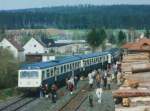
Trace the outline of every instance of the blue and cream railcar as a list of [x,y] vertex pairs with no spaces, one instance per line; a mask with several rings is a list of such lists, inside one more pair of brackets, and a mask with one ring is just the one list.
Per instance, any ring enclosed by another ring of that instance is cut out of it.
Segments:
[[108,58],[108,52],[99,52],[101,53],[96,53],[83,55],[79,56],[81,59],[81,64],[84,64],[82,65],[83,67],[82,68],[86,75],[88,72],[92,72],[91,71],[99,68],[104,69],[105,65],[107,64]]
[[[55,76],[53,72],[53,67],[57,65],[57,63],[55,62],[38,62],[40,63],[29,64],[23,65],[21,69],[19,70],[18,79],[18,87],[27,88],[35,88],[40,86],[42,82],[42,80],[45,80],[46,78],[50,78],[50,82],[52,82],[54,80]],[[47,73],[43,73],[43,71],[47,71],[48,69],[50,72],[46,74]]]
[[69,57],[64,58],[60,60],[51,61],[49,62],[43,62],[31,64],[24,65],[19,71],[18,80],[18,87],[38,87],[42,84],[47,84],[51,85],[52,84],[56,81],[61,84],[67,77],[70,77],[74,70],[75,74],[79,74],[80,68],[82,67],[81,64],[81,59],[77,57],[73,56],[69,56]]
[[66,79],[72,75],[76,75],[81,76],[81,74],[86,74],[95,69],[101,68],[102,69],[106,69],[107,67],[107,63],[111,63],[114,60],[119,58],[120,54],[120,50],[116,48],[114,49],[112,49],[97,53],[88,54],[80,55],[69,56],[62,59],[59,59],[54,61],[46,62],[42,62],[31,64],[24,65],[19,71],[18,80],[18,87],[25,88],[29,88],[40,87],[41,84],[47,84],[51,85],[52,84],[56,81],[60,84],[63,84]]
[[[60,60],[54,61],[58,64],[57,65],[53,67],[53,74],[55,75],[55,79],[53,79],[53,82],[50,82],[51,79],[49,79],[45,78],[42,83],[44,84],[48,83],[46,84],[51,84],[55,82],[55,80],[58,84],[63,85],[64,81],[65,83],[66,78],[72,77],[71,76],[76,74],[77,75],[79,74],[82,66],[81,65],[81,59],[78,57],[74,56],[70,56],[65,58],[64,58]],[[46,71],[44,71],[43,74],[46,73],[48,75],[47,73],[49,72],[48,70]]]

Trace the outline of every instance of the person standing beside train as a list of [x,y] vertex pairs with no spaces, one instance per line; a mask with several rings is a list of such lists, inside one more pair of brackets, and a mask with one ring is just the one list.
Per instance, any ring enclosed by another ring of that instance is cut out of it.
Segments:
[[89,73],[88,75],[89,81],[90,89],[92,89],[94,80],[93,81],[92,73]]
[[53,84],[51,88],[52,101],[54,103],[56,103],[57,96],[57,92],[58,88],[56,84]]
[[74,84],[74,79],[75,78],[71,77],[68,82],[68,89],[70,90],[70,94],[73,94]]
[[44,87],[44,94],[47,99],[48,97],[48,84],[45,84]]
[[100,88],[101,86],[101,76],[99,72],[97,72],[96,77],[96,84],[97,88]]
[[41,98],[45,96],[44,93],[44,88],[42,84],[41,83],[39,91],[40,95],[39,94],[40,98]]
[[106,89],[107,85],[107,71],[105,71],[103,77],[103,88]]
[[74,83],[75,89],[77,89],[77,85],[79,78],[78,80],[78,76],[74,76]]
[[108,90],[112,89],[111,88],[111,81],[112,83],[111,75],[108,75],[107,78],[107,82]]

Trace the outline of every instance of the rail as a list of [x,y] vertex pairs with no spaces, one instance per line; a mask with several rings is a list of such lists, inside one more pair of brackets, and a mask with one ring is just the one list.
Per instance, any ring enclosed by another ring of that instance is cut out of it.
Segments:
[[88,85],[87,84],[81,88],[79,92],[72,97],[68,102],[65,102],[67,103],[63,105],[58,111],[77,111],[87,98],[88,96],[87,97],[88,91]]
[[35,98],[30,98],[23,96],[19,98],[15,101],[9,104],[4,106],[5,107],[0,108],[0,111],[16,111],[22,108],[26,105],[30,103],[35,100],[37,99]]

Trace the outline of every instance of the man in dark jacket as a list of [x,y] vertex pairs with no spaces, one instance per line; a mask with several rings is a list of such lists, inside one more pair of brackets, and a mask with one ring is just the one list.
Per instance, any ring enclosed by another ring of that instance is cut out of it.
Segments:
[[51,88],[52,100],[53,103],[56,103],[57,93],[58,88],[57,88],[56,84],[53,84]]

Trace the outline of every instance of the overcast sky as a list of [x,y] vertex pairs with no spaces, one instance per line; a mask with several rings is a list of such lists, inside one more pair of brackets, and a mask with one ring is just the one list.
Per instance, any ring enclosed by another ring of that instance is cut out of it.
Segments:
[[100,5],[104,5],[119,4],[150,4],[150,0],[0,0],[0,10],[15,9],[33,8],[44,7],[56,6],[65,5],[71,5],[86,4]]

